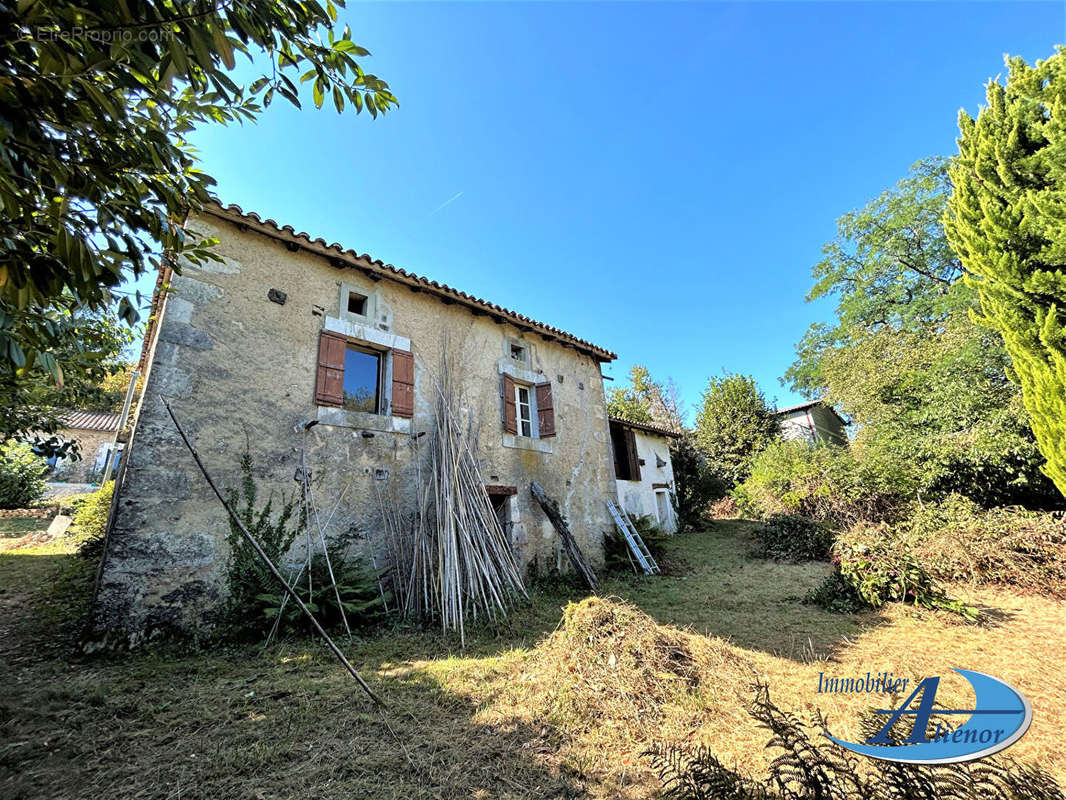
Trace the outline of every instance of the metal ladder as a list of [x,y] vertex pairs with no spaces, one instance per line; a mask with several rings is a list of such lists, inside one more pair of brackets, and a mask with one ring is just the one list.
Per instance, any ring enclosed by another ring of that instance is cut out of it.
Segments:
[[660,568],[633,524],[625,509],[617,506],[612,500],[608,499],[606,505],[616,525],[623,535],[631,551],[646,574],[650,575],[660,573]]

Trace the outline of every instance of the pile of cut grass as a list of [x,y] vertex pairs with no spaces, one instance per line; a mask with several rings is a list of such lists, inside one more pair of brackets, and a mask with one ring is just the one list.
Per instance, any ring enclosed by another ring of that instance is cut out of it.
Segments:
[[741,682],[751,675],[749,664],[724,642],[660,624],[633,605],[616,598],[591,597],[566,607],[560,628],[538,646],[526,666],[523,680],[528,690],[527,704],[569,732],[584,731],[601,727],[622,728],[633,737],[648,737],[661,728],[665,708],[698,691],[703,680],[713,675],[735,674]]

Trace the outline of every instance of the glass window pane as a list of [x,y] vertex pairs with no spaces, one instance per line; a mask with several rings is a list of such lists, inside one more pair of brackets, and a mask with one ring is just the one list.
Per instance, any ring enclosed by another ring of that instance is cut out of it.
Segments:
[[348,410],[378,413],[378,379],[380,368],[380,355],[349,347],[346,352],[343,385],[343,407]]

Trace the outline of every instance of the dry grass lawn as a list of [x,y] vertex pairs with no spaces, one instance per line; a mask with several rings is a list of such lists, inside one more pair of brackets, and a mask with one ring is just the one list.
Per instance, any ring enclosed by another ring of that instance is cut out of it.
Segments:
[[[800,602],[827,572],[827,566],[778,564],[750,559],[744,522],[724,522],[708,532],[673,539],[667,578],[607,578],[603,591],[636,605],[585,604],[567,609],[567,624],[559,626],[565,604],[581,595],[544,590],[501,631],[480,631],[463,652],[448,638],[404,628],[345,646],[352,660],[391,706],[383,717],[323,650],[305,641],[285,642],[264,652],[252,646],[196,653],[191,647],[106,659],[74,659],[67,650],[65,618],[77,611],[77,592],[35,589],[61,573],[69,586],[76,561],[59,546],[0,553],[0,794],[3,798],[249,798],[430,798],[653,797],[658,788],[642,752],[650,740],[692,738],[709,743],[725,763],[758,773],[766,763],[765,736],[743,712],[753,678],[764,675],[779,706],[798,711],[817,706],[829,712],[834,733],[853,735],[857,714],[873,706],[871,698],[816,695],[818,673],[842,676],[887,670],[912,680],[960,666],[1004,678],[1027,694],[1035,710],[1032,730],[1009,752],[1018,759],[1039,764],[1066,784],[1066,758],[1059,744],[1066,731],[1066,603],[997,590],[956,589],[959,595],[988,609],[984,625],[967,625],[946,614],[896,606],[883,613],[841,617]],[[944,680],[941,701],[967,702],[964,680]]]

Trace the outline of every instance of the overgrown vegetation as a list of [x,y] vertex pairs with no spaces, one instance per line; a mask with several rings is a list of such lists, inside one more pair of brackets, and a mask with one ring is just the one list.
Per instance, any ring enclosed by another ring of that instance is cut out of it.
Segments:
[[[857,484],[870,486],[874,497],[886,486],[902,500],[933,502],[954,491],[985,505],[1016,503],[1043,508],[1063,501],[1039,470],[1043,459],[1037,448],[1017,385],[1012,382],[1011,360],[998,333],[976,325],[969,317],[980,301],[972,283],[962,280],[963,265],[948,241],[942,221],[953,186],[950,160],[928,159],[919,163],[894,187],[838,221],[838,236],[823,247],[824,259],[813,267],[814,284],[809,299],[834,297],[838,305],[833,323],[813,325],[797,347],[797,359],[786,375],[794,389],[825,399],[855,422],[854,447],[862,471]],[[873,513],[864,518],[879,520],[889,515]]]
[[976,585],[995,584],[1066,598],[1066,521],[1060,513],[1033,512],[1018,508],[997,508],[985,510],[963,496],[953,495],[938,503],[913,508],[907,519],[896,527],[893,536],[904,542],[935,578],[945,581],[965,581]]
[[[613,526],[604,534],[604,543],[605,569],[610,572],[626,572],[641,571],[627,543],[617,526]],[[637,515],[629,514],[631,521],[652,555],[657,561],[663,557],[665,545],[672,535],[661,528],[655,518],[649,515]]]
[[963,111],[959,113],[959,153],[949,173],[954,186],[944,215],[948,241],[968,271],[967,286],[976,290],[980,301],[979,321],[1001,336],[1011,360],[1011,374],[1020,386],[1028,417],[1046,464],[1046,473],[1066,496],[1066,271],[1066,244],[1062,212],[1066,182],[1066,51],[1061,46],[1055,54],[1031,67],[1022,58],[1007,58],[1008,75],[1005,84],[996,79],[987,83],[987,105],[981,108],[976,120]]
[[827,526],[804,516],[792,514],[776,514],[769,517],[754,528],[753,534],[756,542],[755,555],[762,558],[796,561],[823,561],[829,559],[833,544],[833,533]]
[[894,516],[905,499],[906,479],[894,465],[864,457],[861,446],[847,447],[829,444],[810,445],[802,440],[772,442],[755,460],[749,477],[733,491],[741,511],[747,516],[761,518],[779,514],[798,515],[840,527],[865,519],[881,520]]
[[[345,617],[351,630],[370,628],[382,621],[389,596],[383,593],[378,574],[360,559],[348,557],[342,548],[333,548],[326,554],[314,553],[309,569],[304,565],[289,577],[301,598],[323,626],[327,628],[342,626]],[[263,637],[273,629],[307,634],[311,629],[306,617],[281,587],[234,522],[230,519],[227,540],[230,551],[227,573],[228,597],[222,614],[228,631],[245,637]],[[247,450],[240,459],[241,480],[239,489],[228,489],[226,499],[274,565],[282,565],[301,528],[301,505],[296,494],[280,498],[276,506],[273,493],[260,508],[252,456]]]
[[[379,575],[360,559],[346,559],[340,549],[330,552],[328,564],[325,555],[318,553],[312,559],[310,570],[302,571],[298,593],[324,628],[341,627],[345,619],[351,630],[367,630],[385,619],[387,594],[383,595],[379,583]],[[261,624],[271,627],[277,622],[279,630],[309,633],[313,630],[308,620],[282,589],[273,581],[273,590],[258,596],[255,613],[262,613]]]
[[698,445],[707,460],[730,487],[742,482],[750,473],[754,459],[778,436],[778,422],[772,407],[751,376],[731,374],[723,377],[712,377],[704,390],[696,419],[695,437]]
[[712,503],[724,497],[728,490],[728,485],[703,452],[698,448],[693,432],[686,431],[671,441],[670,453],[674,478],[675,490],[672,496],[679,532],[702,530],[707,525]]
[[[941,765],[911,765],[877,759],[858,759],[829,740],[827,718],[816,711],[806,724],[794,714],[782,710],[771,700],[766,682],[756,683],[748,714],[771,735],[765,746],[774,754],[766,776],[744,775],[722,763],[711,748],[689,743],[657,744],[647,751],[661,780],[665,796],[677,800],[919,800],[1063,800],[1064,793],[1052,776],[1038,767],[1021,764],[1008,757]],[[863,726],[868,736],[876,732],[884,722],[873,719]],[[892,732],[891,741],[902,742],[902,734]]]
[[972,620],[978,617],[977,609],[949,597],[905,542],[893,536],[891,528],[886,523],[859,523],[837,537],[833,546],[833,561],[846,588],[845,602],[855,595],[868,607],[879,608],[889,602],[900,602],[952,611]]
[[[229,520],[229,533],[227,538],[230,554],[227,570],[228,597],[224,613],[227,624],[235,630],[258,634],[266,633],[272,623],[270,612],[279,606],[273,599],[278,588],[276,580],[233,521]],[[289,550],[299,530],[297,496],[283,497],[275,515],[273,494],[260,509],[251,454],[246,450],[240,459],[241,481],[239,490],[230,488],[227,492],[227,501],[272,562],[277,565]]]
[[102,557],[107,525],[114,487],[114,481],[109,481],[95,491],[85,494],[79,498],[73,512],[72,520],[68,535],[74,542],[83,557],[93,559]]
[[0,509],[16,509],[30,507],[44,496],[46,489],[44,478],[48,468],[44,459],[34,453],[31,447],[27,444],[9,440],[0,445]]

